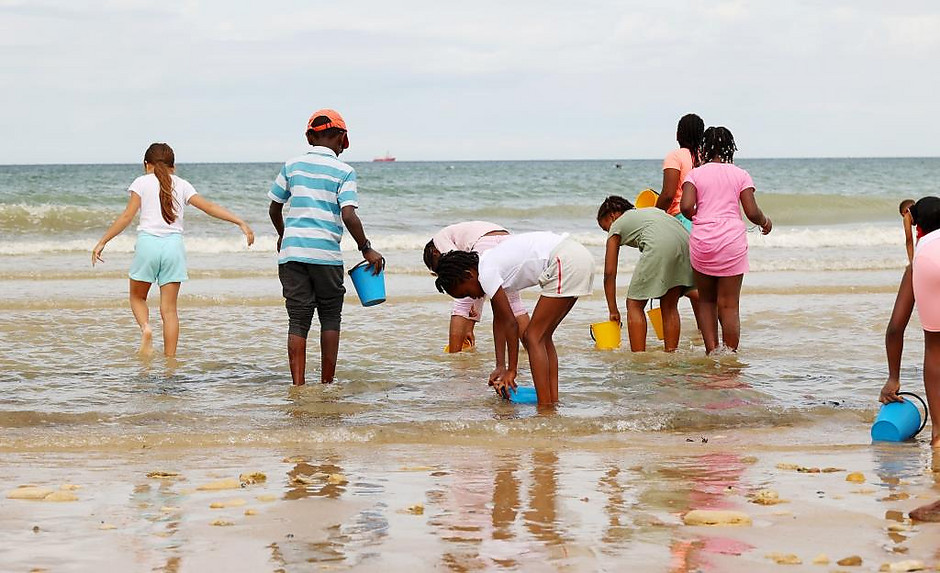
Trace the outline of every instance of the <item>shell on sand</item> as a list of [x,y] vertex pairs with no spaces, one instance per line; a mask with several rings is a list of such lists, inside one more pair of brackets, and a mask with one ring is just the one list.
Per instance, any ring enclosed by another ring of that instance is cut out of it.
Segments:
[[178,472],[158,471],[151,471],[146,474],[146,477],[153,479],[176,479],[180,477],[180,475]]
[[210,522],[211,527],[212,526],[233,526],[234,524],[233,522],[225,520],[219,519]]
[[415,515],[423,515],[424,511],[424,504],[420,503],[407,507],[406,512]]
[[927,570],[927,567],[921,561],[913,560],[906,560],[895,563],[883,564],[878,571],[889,572],[906,572]]
[[239,481],[244,485],[251,485],[265,482],[267,478],[265,473],[260,472],[252,472],[248,473],[242,473],[239,477]]
[[852,472],[847,475],[845,479],[846,481],[856,483],[865,483],[866,480],[864,475],[860,472]]
[[742,512],[721,510],[692,510],[685,514],[682,519],[685,525],[732,526],[750,526],[752,523],[751,517]]
[[256,496],[256,500],[263,502],[273,502],[277,500],[279,496],[272,494],[263,494]]
[[774,505],[782,503],[787,503],[787,500],[780,499],[777,491],[769,489],[759,490],[752,498],[750,502],[761,505]]
[[239,480],[233,478],[229,478],[207,483],[197,487],[197,490],[208,491],[235,489],[240,489],[241,487]]
[[798,565],[802,564],[802,560],[795,554],[771,553],[765,556],[765,557],[774,561],[775,563],[783,565]]
[[53,493],[53,489],[30,485],[22,486],[10,491],[6,495],[7,499],[36,500],[41,500]]
[[839,560],[835,563],[840,566],[860,566],[863,562],[861,556],[854,555]]
[[822,565],[826,565],[830,563],[829,557],[825,554],[818,554],[812,561],[813,564]]
[[209,507],[212,509],[220,509],[234,507],[238,507],[246,505],[247,501],[241,498],[235,498],[233,499],[211,503]]
[[70,491],[59,490],[51,493],[41,500],[43,501],[54,502],[68,502],[77,501],[79,498],[75,494]]

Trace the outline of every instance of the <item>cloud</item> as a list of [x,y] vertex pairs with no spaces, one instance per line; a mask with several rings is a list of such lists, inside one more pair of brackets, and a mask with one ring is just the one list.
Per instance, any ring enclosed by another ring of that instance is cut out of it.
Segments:
[[[302,145],[297,128],[315,106],[340,107],[354,128],[352,158],[367,159],[390,148],[402,158],[657,157],[673,145],[675,119],[689,111],[698,111],[708,122],[730,125],[741,140],[742,155],[937,155],[931,95],[940,85],[932,70],[937,55],[940,9],[931,2],[884,3],[873,0],[827,2],[676,2],[667,6],[636,1],[481,1],[458,6],[428,1],[315,3],[294,0],[265,5],[204,0],[196,2],[0,0],[0,60],[9,87],[0,116],[0,128],[13,135],[0,143],[0,162],[45,161],[137,161],[139,141],[170,139],[193,160],[278,160]],[[858,136],[857,132],[893,133],[891,138]]]

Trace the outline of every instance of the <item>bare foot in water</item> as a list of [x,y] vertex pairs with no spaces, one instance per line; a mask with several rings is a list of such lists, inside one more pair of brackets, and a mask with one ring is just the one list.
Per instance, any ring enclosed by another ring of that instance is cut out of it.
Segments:
[[153,353],[152,330],[150,326],[146,325],[141,330],[141,340],[138,352],[142,355],[149,355]]
[[909,513],[911,519],[926,522],[940,522],[940,501],[919,507],[913,510]]

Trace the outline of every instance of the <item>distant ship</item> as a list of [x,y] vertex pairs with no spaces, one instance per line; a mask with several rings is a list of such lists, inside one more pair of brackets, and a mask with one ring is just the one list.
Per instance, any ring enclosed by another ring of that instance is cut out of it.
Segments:
[[373,159],[373,162],[392,162],[396,161],[396,159],[393,155],[392,157],[387,151],[384,157],[377,157]]

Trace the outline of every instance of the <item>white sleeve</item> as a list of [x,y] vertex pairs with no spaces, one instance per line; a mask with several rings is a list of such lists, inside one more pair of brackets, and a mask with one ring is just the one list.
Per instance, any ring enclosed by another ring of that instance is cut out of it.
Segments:
[[452,238],[450,231],[449,232],[450,227],[445,227],[433,236],[432,240],[435,246],[442,255],[452,251],[458,250],[458,249]]
[[488,297],[492,298],[503,285],[504,280],[499,271],[498,266],[492,263],[488,264],[481,260],[478,266],[478,279],[484,292]]
[[188,205],[190,200],[197,192],[193,186],[187,181],[180,178],[177,182],[177,190],[179,191],[183,206],[184,205]]

